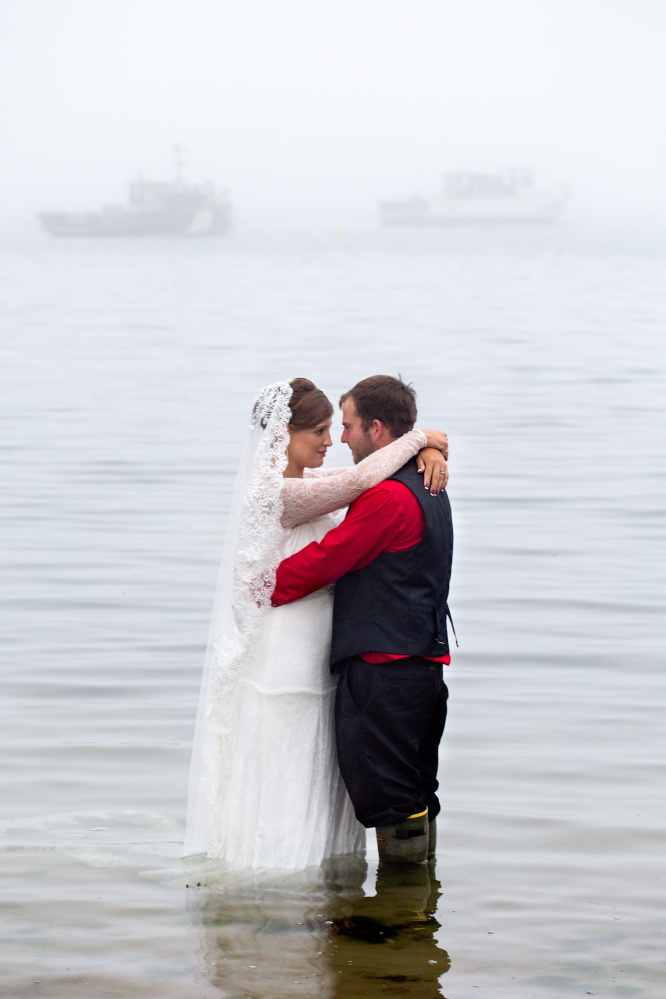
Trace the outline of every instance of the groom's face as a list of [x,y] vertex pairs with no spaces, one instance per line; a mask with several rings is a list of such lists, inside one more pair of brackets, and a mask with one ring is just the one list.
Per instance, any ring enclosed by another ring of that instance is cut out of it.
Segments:
[[345,400],[342,407],[342,416],[343,432],[341,438],[341,443],[347,443],[351,451],[355,465],[375,450],[369,431],[363,429],[361,420],[357,413],[353,400],[350,398]]

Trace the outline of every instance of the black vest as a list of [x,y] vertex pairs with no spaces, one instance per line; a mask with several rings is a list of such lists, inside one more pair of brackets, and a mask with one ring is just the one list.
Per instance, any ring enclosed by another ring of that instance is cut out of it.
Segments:
[[406,485],[416,497],[424,514],[425,526],[421,541],[408,550],[382,553],[365,568],[346,574],[337,581],[335,588],[331,661],[333,666],[342,659],[368,652],[374,652],[439,657],[448,654],[447,621],[447,602],[452,557],[453,533],[450,504],[445,491],[434,497],[424,488],[422,475],[417,470],[416,460],[412,459],[391,478]]

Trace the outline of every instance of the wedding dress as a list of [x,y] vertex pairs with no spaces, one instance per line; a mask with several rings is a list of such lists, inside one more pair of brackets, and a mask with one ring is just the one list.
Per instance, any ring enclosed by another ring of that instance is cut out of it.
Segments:
[[332,611],[332,586],[277,609],[269,605],[279,561],[322,537],[337,521],[330,515],[345,508],[366,489],[388,477],[426,445],[426,436],[419,430],[412,431],[350,468],[305,470],[304,479],[285,478],[289,384],[278,383],[263,390],[254,408],[248,466],[240,475],[238,509],[232,523],[207,655],[192,764],[185,855],[202,853],[236,867],[298,870],[317,865],[332,855],[359,851],[365,844],[365,831],[356,819],[338,769],[335,747],[333,712],[336,679],[328,669]]

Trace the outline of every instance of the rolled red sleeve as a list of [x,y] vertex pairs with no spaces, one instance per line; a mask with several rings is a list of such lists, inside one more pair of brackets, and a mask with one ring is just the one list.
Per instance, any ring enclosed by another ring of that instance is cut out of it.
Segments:
[[298,552],[282,561],[277,570],[276,585],[272,600],[273,606],[278,606],[300,598],[335,581],[347,573],[365,567],[384,551],[404,550],[419,542],[423,534],[425,520],[418,501],[405,484],[389,479],[366,491],[353,503],[347,516],[341,524],[327,533],[321,542],[313,542]]

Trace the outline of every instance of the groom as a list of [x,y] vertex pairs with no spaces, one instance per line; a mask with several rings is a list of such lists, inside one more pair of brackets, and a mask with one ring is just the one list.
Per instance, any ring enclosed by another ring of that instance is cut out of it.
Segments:
[[[431,496],[413,458],[397,473],[354,500],[343,523],[283,562],[278,566],[273,606],[286,604],[335,581],[331,664],[339,679],[336,696],[336,735],[340,769],[358,818],[365,827],[375,827],[381,861],[421,862],[434,856],[436,838],[438,746],[445,726],[448,692],[441,672],[450,661],[447,635],[448,595],[453,539],[450,505],[445,492]],[[362,380],[341,397],[343,429],[342,442],[349,444],[355,464],[412,428],[416,418],[415,392],[400,379],[379,375]]]

